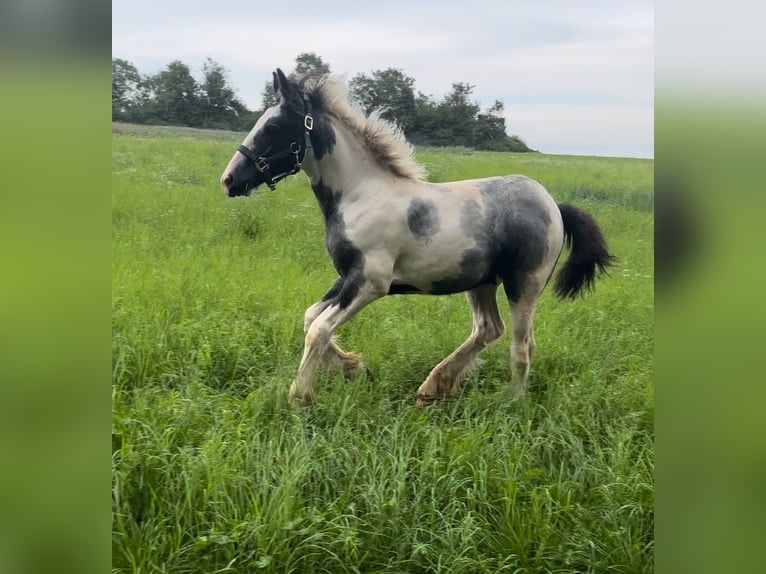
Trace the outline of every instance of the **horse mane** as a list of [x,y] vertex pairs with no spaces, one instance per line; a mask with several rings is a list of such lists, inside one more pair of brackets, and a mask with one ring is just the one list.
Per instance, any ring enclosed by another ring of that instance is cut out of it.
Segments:
[[341,77],[325,74],[317,78],[304,78],[300,85],[309,84],[306,88],[309,95],[319,100],[324,113],[342,122],[359,138],[379,166],[404,179],[419,180],[425,178],[425,169],[414,160],[414,147],[407,141],[399,127],[381,117],[379,110],[366,115],[360,106],[350,100],[346,84]]

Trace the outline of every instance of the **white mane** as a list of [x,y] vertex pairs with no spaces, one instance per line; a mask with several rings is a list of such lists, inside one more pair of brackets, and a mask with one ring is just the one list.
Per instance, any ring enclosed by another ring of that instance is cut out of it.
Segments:
[[414,150],[399,127],[381,117],[379,112],[374,112],[368,116],[359,106],[350,101],[346,84],[340,77],[327,74],[321,77],[310,90],[320,98],[326,113],[344,123],[354,134],[358,136],[381,167],[388,169],[398,176],[408,179],[419,180],[425,178],[425,169],[414,160]]

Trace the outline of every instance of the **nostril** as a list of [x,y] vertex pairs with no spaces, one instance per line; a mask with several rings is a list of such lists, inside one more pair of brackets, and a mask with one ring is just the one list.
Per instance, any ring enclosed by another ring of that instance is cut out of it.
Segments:
[[226,174],[222,179],[222,183],[224,187],[228,190],[232,185],[233,181],[233,178],[231,174]]

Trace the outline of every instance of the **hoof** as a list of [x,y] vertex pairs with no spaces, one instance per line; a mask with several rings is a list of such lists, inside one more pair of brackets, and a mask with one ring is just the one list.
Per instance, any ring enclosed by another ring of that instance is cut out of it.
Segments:
[[438,397],[418,396],[416,397],[415,406],[418,407],[427,407],[432,405],[441,399]]
[[294,396],[290,396],[289,404],[293,407],[300,409],[305,409],[311,406],[313,402],[312,400],[306,397]]
[[416,391],[416,406],[421,407],[431,405],[436,402],[455,398],[458,394],[458,387],[454,380],[455,379],[437,378],[433,379],[429,377]]
[[365,376],[368,378],[373,379],[371,370],[367,366],[360,362],[354,364],[343,367],[343,374],[344,378],[348,380],[361,376]]
[[452,400],[457,397],[455,393],[446,393],[439,395],[428,395],[419,393],[416,393],[416,398],[415,405],[418,407],[427,407],[439,402]]
[[292,397],[291,404],[296,407],[302,409],[306,409],[313,404],[313,400],[311,400],[306,397]]
[[364,375],[370,376],[370,371],[363,362],[360,355],[353,353],[339,353],[329,349],[324,356],[324,364],[329,373],[342,373],[343,377],[348,380]]
[[521,399],[525,395],[526,391],[526,385],[513,385],[509,388],[508,393],[511,401],[515,401]]
[[299,393],[296,388],[294,382],[293,385],[290,387],[289,394],[290,403],[295,406],[304,407],[310,406],[313,402],[313,393]]

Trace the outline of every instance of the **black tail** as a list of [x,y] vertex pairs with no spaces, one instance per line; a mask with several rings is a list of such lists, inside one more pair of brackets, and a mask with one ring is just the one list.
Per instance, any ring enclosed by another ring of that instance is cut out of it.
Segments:
[[602,232],[595,220],[587,213],[573,206],[566,204],[559,204],[564,227],[565,243],[571,248],[569,257],[557,274],[555,279],[554,290],[559,297],[574,299],[584,290],[592,289],[597,270],[605,274],[608,268],[616,263],[616,258],[608,253],[606,242]]

